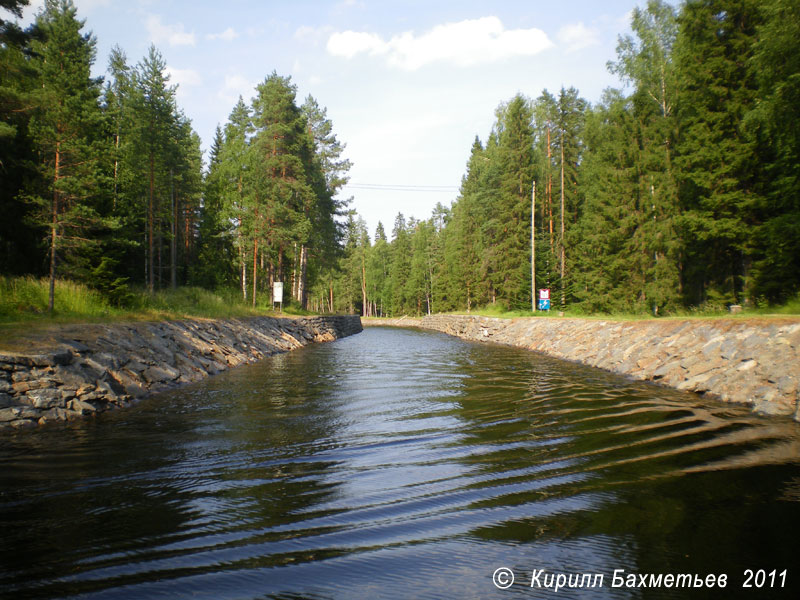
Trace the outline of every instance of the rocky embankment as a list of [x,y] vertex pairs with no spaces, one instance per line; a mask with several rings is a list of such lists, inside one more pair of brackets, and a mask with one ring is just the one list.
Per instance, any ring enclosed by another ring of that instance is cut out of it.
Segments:
[[360,332],[362,328],[359,316],[325,316],[321,317],[287,318],[260,317],[224,320],[189,320],[168,322],[78,326],[58,328],[44,341],[36,339],[34,352],[7,352],[0,349],[0,427],[22,428],[53,421],[66,420],[122,406],[149,393],[201,379],[238,365],[257,361],[269,355],[294,349],[312,342],[330,341]]
[[793,319],[658,320],[625,322],[587,319],[552,318],[529,318],[507,319],[453,315],[434,315],[406,324],[436,330],[472,341],[501,343],[541,352],[551,356],[600,368],[631,377],[718,398],[724,401],[750,404],[759,413],[791,415],[800,422],[798,399],[800,372],[800,321]]

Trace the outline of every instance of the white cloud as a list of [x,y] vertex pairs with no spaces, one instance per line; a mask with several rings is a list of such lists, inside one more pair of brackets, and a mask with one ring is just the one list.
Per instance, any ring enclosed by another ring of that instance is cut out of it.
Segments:
[[574,52],[599,43],[599,35],[596,29],[586,27],[582,22],[566,25],[560,28],[557,35],[558,40],[565,45],[567,52]]
[[309,42],[316,45],[326,37],[334,29],[328,25],[322,26],[317,28],[304,25],[297,28],[293,36],[297,40],[303,42]]
[[170,77],[170,83],[185,87],[201,85],[202,83],[202,78],[197,71],[190,69],[182,70],[184,69],[177,69],[167,66],[166,71]]
[[146,26],[152,41],[157,44],[166,41],[170,46],[187,45],[195,46],[195,34],[185,32],[183,24],[179,23],[175,25],[165,25],[161,22],[161,18],[152,14],[147,20]]
[[224,30],[225,31],[218,33],[208,34],[204,37],[208,40],[214,40],[231,41],[239,37],[239,35],[231,26]]
[[241,95],[246,102],[254,93],[256,83],[239,74],[225,75],[223,87],[218,92],[218,97],[224,101],[232,108]]
[[386,41],[375,33],[348,31],[333,33],[328,40],[327,49],[330,54],[350,59],[361,53],[384,56],[390,65],[406,70],[412,71],[434,62],[448,62],[462,67],[495,62],[508,58],[535,55],[553,45],[545,33],[537,28],[506,30],[498,17],[483,18],[439,25],[417,37],[412,31],[399,34]]
[[[92,13],[96,8],[109,6],[112,0],[75,0],[73,2],[78,10],[78,18],[82,19],[86,17],[87,13]],[[29,4],[22,7],[22,16],[20,23],[24,26],[32,24],[35,20],[36,16],[44,7],[44,0],[32,0]]]
[[383,41],[377,34],[373,34],[361,32],[347,31],[332,34],[328,40],[327,51],[331,54],[344,57],[349,59],[360,53],[380,54],[388,52],[388,44]]

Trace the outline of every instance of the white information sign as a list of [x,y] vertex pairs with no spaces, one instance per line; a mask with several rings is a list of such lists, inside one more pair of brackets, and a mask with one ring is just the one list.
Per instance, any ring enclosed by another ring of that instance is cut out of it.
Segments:
[[273,282],[273,303],[277,302],[282,304],[283,294],[283,282]]

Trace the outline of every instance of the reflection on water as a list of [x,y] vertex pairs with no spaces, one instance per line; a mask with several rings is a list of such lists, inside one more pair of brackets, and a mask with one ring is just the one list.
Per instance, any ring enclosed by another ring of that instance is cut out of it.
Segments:
[[[284,354],[157,397],[93,421],[0,437],[0,598],[311,598],[315,599],[553,597],[556,591],[530,588],[532,572],[605,574],[603,588],[558,590],[558,598],[714,598],[708,590],[611,588],[613,572],[728,574],[725,597],[796,597],[800,522],[800,430],[795,422],[754,417],[744,408],[719,404],[514,349],[471,344],[437,334],[375,328],[353,337]],[[742,590],[745,569],[789,570],[785,589]],[[508,590],[497,590],[491,580],[497,567],[509,567],[518,579]]]

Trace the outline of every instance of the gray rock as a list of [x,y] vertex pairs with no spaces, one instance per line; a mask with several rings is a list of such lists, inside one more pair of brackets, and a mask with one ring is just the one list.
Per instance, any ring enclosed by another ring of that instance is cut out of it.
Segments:
[[92,351],[88,346],[77,340],[72,339],[70,340],[61,340],[62,344],[69,347],[73,351],[79,353],[87,353]]
[[62,365],[67,365],[72,362],[74,357],[72,353],[69,349],[62,349],[57,351],[52,354],[52,359],[49,364]]
[[66,402],[58,389],[46,388],[48,389],[33,390],[28,392],[27,396],[34,408],[45,409],[60,407],[62,408],[65,406]]
[[653,374],[653,379],[661,379],[667,375],[676,368],[680,368],[681,360],[677,359],[666,363],[658,368]]
[[795,413],[795,405],[789,405],[773,402],[769,400],[758,400],[753,405],[753,410],[756,412],[767,415],[791,415]]
[[71,387],[76,389],[86,381],[82,370],[77,365],[63,366],[58,365],[54,368],[51,377],[54,380],[58,382],[63,386]]
[[168,366],[164,365],[165,366],[153,366],[146,369],[143,374],[144,377],[148,383],[173,381],[180,376],[180,372]]
[[40,425],[44,424],[48,422],[57,421],[64,421],[68,419],[69,415],[68,411],[62,408],[54,408],[44,411],[38,422]]
[[4,393],[0,392],[0,409],[15,405],[15,402],[11,395]]
[[77,399],[74,399],[69,402],[67,406],[70,410],[79,412],[82,414],[86,414],[93,413],[97,411],[97,407],[92,403]]
[[[16,354],[0,353],[0,364],[11,366],[13,369],[13,365],[20,364],[19,361],[22,357]],[[9,368],[5,370],[10,370]]]
[[21,407],[11,407],[9,408],[4,408],[0,409],[0,422],[10,422],[16,420],[19,416],[21,412]]

